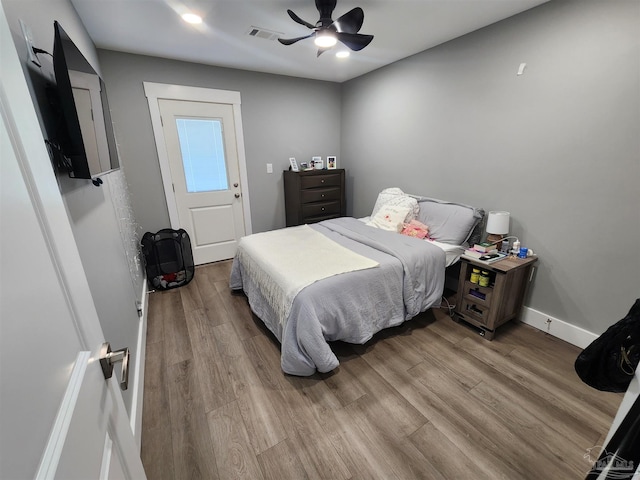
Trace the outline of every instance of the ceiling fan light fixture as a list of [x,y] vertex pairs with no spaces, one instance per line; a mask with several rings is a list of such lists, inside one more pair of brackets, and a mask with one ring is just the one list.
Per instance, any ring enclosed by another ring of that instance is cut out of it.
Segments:
[[331,32],[327,31],[322,31],[317,33],[314,42],[316,46],[323,48],[329,48],[334,46],[337,42],[337,38]]
[[320,15],[319,20],[314,24],[305,21],[291,10],[287,10],[288,16],[296,23],[304,26],[313,31],[307,35],[291,38],[278,38],[278,42],[287,46],[309,38],[314,38],[314,43],[318,47],[317,56],[319,56],[336,45],[338,41],[353,51],[359,51],[366,47],[374,39],[373,35],[367,35],[358,33],[364,21],[364,11],[359,7],[354,8],[334,21],[332,15],[338,0],[315,0],[316,7]]
[[347,50],[343,50],[336,52],[336,57],[339,58],[346,58],[350,56],[350,52]]
[[182,19],[186,22],[192,24],[198,24],[202,23],[202,17],[196,14],[192,13],[186,13],[182,15]]

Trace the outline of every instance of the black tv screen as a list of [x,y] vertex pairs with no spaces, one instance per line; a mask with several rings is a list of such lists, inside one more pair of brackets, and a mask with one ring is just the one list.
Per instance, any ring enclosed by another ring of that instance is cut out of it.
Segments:
[[70,163],[70,176],[76,178],[93,179],[119,168],[119,161],[104,81],[92,67],[57,21],[53,24],[55,35],[54,42],[53,63],[58,100],[62,111],[64,128],[59,140],[61,150]]

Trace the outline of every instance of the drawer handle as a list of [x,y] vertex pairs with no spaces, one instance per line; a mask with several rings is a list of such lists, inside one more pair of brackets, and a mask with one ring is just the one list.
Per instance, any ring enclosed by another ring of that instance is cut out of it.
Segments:
[[325,211],[325,207],[322,207],[321,210],[324,211]]
[[322,178],[321,183],[324,183],[326,181],[323,179]]
[[324,198],[325,196],[325,194],[321,194],[321,198]]

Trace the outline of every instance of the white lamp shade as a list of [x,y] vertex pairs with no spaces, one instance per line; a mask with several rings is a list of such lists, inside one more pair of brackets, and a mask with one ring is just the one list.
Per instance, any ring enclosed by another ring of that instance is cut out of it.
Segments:
[[490,211],[489,214],[486,227],[486,232],[490,234],[504,235],[509,232],[509,227],[510,213],[505,211]]

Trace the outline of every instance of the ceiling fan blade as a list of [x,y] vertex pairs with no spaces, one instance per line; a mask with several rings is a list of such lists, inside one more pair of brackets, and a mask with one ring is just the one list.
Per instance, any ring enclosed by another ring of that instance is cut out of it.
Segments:
[[281,44],[286,45],[291,45],[301,40],[311,37],[315,35],[315,32],[309,35],[295,38],[288,39],[278,38],[278,40]]
[[358,32],[362,26],[364,19],[364,13],[361,7],[357,7],[343,15],[333,22],[332,27],[335,31],[340,32],[350,33],[354,34]]
[[291,18],[293,20],[297,23],[298,23],[305,26],[310,29],[314,29],[316,25],[313,25],[300,18],[300,17],[295,14],[292,10],[288,9],[287,12]]
[[366,35],[354,33],[339,32],[335,35],[337,35],[337,39],[345,45],[352,50],[357,51],[361,50],[369,44],[373,39],[373,35]]
[[337,0],[315,0],[316,7],[320,14],[320,21],[325,21],[322,26],[328,26],[331,22],[331,16],[336,6]]

